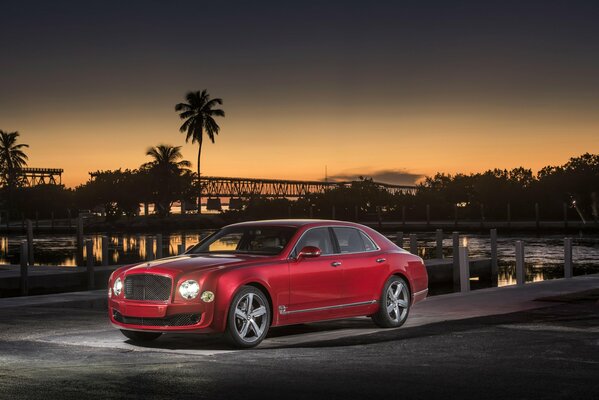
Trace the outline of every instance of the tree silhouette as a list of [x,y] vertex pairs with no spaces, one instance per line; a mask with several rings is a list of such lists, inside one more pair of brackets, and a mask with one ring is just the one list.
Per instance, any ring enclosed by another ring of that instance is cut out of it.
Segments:
[[198,213],[201,213],[201,174],[200,162],[203,140],[204,131],[213,144],[215,140],[215,136],[219,133],[220,129],[219,125],[215,121],[214,117],[224,117],[225,113],[222,109],[214,108],[218,105],[222,105],[222,99],[218,98],[211,99],[206,89],[200,91],[186,93],[187,103],[178,103],[175,107],[181,119],[185,120],[180,128],[180,132],[186,133],[186,142],[198,143],[197,172],[198,192]]
[[19,133],[17,132],[11,132],[11,133],[0,130],[0,169],[3,183],[9,188],[13,188],[18,185],[19,170],[27,165],[28,158],[22,149],[30,147],[26,144],[17,144]]
[[173,201],[178,199],[181,200],[185,191],[183,177],[189,173],[190,162],[186,160],[182,160],[181,146],[173,146],[161,144],[147,150],[146,155],[151,156],[154,160],[143,165],[141,170],[147,170],[153,179],[153,193],[156,200],[155,203],[158,207],[158,213],[162,215],[168,215]]

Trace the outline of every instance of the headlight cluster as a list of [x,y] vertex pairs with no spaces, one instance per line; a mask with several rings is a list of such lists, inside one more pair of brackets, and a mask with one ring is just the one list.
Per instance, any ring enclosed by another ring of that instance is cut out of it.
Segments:
[[117,278],[114,283],[113,286],[113,292],[115,296],[120,296],[123,287],[122,280],[119,278]]
[[200,291],[200,287],[197,281],[193,280],[187,280],[180,284],[179,292],[183,298],[189,300],[193,299],[197,297]]

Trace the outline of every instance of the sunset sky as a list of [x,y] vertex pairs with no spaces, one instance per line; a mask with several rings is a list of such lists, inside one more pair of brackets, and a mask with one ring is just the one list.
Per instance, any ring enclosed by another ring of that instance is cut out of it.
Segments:
[[[214,96],[223,98],[227,117],[220,120],[221,130],[215,145],[206,144],[203,154],[203,175],[311,179],[323,179],[326,165],[330,176],[347,179],[364,174],[389,183],[411,183],[438,170],[451,173],[524,166],[535,170],[549,164],[559,164],[585,152],[599,153],[599,2],[595,1],[301,1],[177,2],[151,1],[103,2],[26,1],[4,2],[0,7],[0,130],[20,132],[23,142],[29,144],[29,166],[64,168],[63,183],[72,187],[87,180],[89,170],[134,168],[147,161],[146,148],[161,143],[184,146],[184,135],[179,133],[180,121],[173,108],[189,90],[207,89]],[[188,143],[183,149],[184,156],[196,165],[197,147]]]

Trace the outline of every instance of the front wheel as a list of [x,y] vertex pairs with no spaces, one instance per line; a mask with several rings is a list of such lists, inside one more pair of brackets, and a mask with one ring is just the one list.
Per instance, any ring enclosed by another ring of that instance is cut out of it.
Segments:
[[156,339],[163,334],[159,332],[146,332],[126,330],[120,329],[121,333],[126,337],[131,340],[135,342],[145,342],[152,341]]
[[257,346],[266,337],[270,324],[271,316],[269,303],[264,293],[258,289],[252,286],[243,286],[234,297],[229,307],[226,336],[232,345],[239,348],[249,348]]
[[402,278],[398,276],[391,276],[387,281],[383,289],[379,302],[380,306],[378,312],[372,316],[373,322],[380,327],[385,328],[395,328],[404,324],[408,316],[410,307],[410,291],[407,282]]

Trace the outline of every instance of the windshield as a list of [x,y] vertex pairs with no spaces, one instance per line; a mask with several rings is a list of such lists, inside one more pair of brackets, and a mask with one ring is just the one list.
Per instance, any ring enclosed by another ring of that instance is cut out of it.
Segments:
[[245,253],[267,255],[278,255],[285,247],[295,232],[297,228],[287,227],[253,226],[225,228],[217,232],[189,250],[189,254],[213,253],[236,254],[241,253]]

